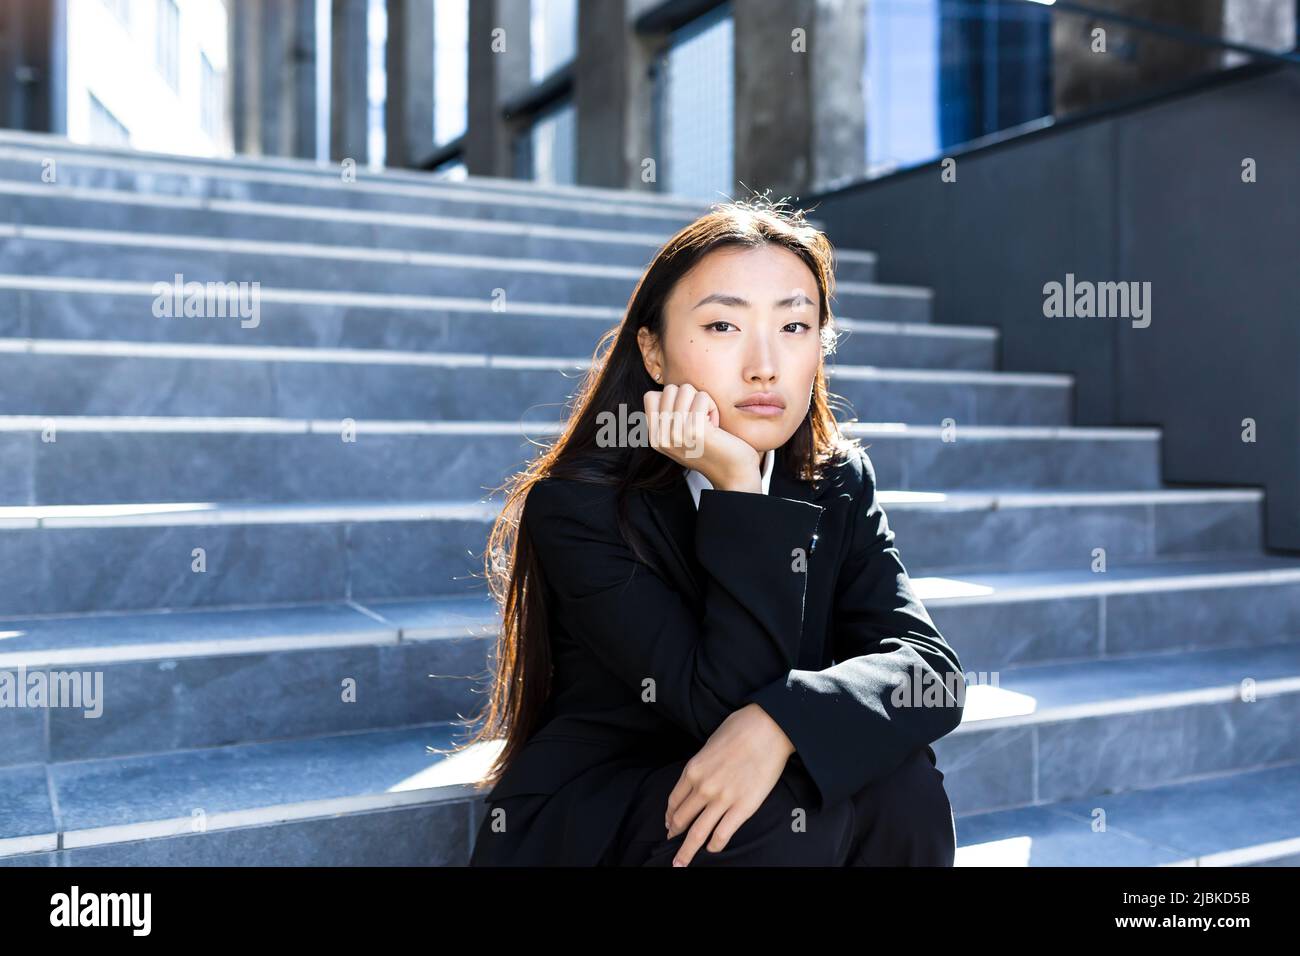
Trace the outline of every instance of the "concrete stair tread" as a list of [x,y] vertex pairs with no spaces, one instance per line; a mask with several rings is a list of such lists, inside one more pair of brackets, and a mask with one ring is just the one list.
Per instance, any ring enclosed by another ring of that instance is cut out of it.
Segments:
[[969,682],[962,725],[954,734],[985,731],[994,726],[1011,726],[1103,716],[1112,713],[1238,698],[1243,678],[1253,678],[1258,695],[1300,692],[1300,635],[1272,635],[1275,642],[1193,650],[1184,649],[1084,660],[1006,667],[997,671],[997,684]]
[[[498,256],[318,242],[158,233],[0,222],[0,238],[59,244],[82,244],[104,249],[154,249],[166,254],[185,250],[198,252],[272,258],[278,261],[301,259],[347,263],[472,270],[509,270],[510,274],[529,273],[577,278],[619,279],[634,284],[641,276],[643,267],[518,256]],[[930,288],[893,283],[836,281],[836,293],[930,299],[934,294]],[[229,276],[208,274],[185,280],[202,282],[229,281]]]
[[44,667],[217,655],[264,653],[484,635],[497,616],[491,599],[485,595],[356,602],[330,602],[318,604],[100,613],[0,619],[0,667]]
[[875,334],[889,334],[931,337],[954,337],[996,340],[1000,337],[1000,330],[995,326],[968,324],[942,324],[907,322],[895,322],[846,318],[836,315],[835,322],[840,331],[861,332]]
[[486,592],[480,596],[453,596],[428,598],[367,600],[364,605],[367,611],[396,626],[401,640],[422,640],[471,634],[483,636],[501,618],[495,600]]
[[[444,750],[465,740],[465,729],[445,722],[421,726],[181,751],[0,769],[0,855],[195,834],[196,815],[200,810],[207,831],[463,799],[474,796],[472,784],[485,774],[494,748],[480,746],[451,758],[427,749]],[[56,794],[57,812],[51,809],[49,793]]]
[[174,502],[115,504],[0,506],[0,528],[45,527],[126,527],[192,525],[285,524],[312,522],[332,522],[438,520],[489,520],[499,512],[499,504],[481,500],[435,500],[393,502],[364,500],[345,500],[274,503],[256,502]]
[[0,634],[5,635],[0,656],[4,666],[39,666],[185,655],[201,650],[207,653],[230,653],[272,649],[267,642],[273,640],[280,646],[319,646],[323,641],[357,643],[396,639],[393,629],[341,601],[327,604],[262,608],[234,608],[126,613],[97,613],[73,615],[0,619]]
[[[117,170],[144,177],[142,192],[158,190],[155,179],[170,175],[184,180],[191,186],[204,180],[248,186],[274,186],[422,200],[490,203],[501,206],[532,206],[571,212],[593,212],[606,215],[624,214],[685,224],[704,210],[697,204],[678,196],[657,202],[654,195],[628,191],[613,198],[606,194],[501,189],[486,183],[430,177],[414,179],[359,171],[355,181],[344,182],[336,169],[276,169],[261,165],[243,166],[211,159],[184,158],[169,155],[141,156],[130,150],[117,155],[80,151],[65,152],[59,157],[61,168]],[[38,163],[50,156],[37,145],[0,141],[0,161],[15,163]]]
[[1028,489],[964,491],[879,489],[878,498],[882,504],[896,508],[940,508],[944,510],[976,509],[981,510],[1018,507],[1077,506],[1115,507],[1130,504],[1149,505],[1206,502],[1263,501],[1263,490],[1255,488],[1224,488],[1208,486],[1127,490],[1121,489]]
[[[1001,333],[996,327],[976,324],[944,324],[847,318],[837,314],[834,321],[840,334],[886,335],[943,339],[971,339],[996,341]],[[93,292],[97,284],[105,290],[134,285],[142,297],[151,293],[151,286],[145,283],[122,283],[106,280],[0,274],[0,288],[29,289],[35,291],[67,291],[78,284],[84,285],[86,293]],[[511,315],[534,315],[540,319],[577,319],[613,324],[620,318],[620,311],[614,308],[583,307],[571,314],[562,311],[569,306],[549,303],[512,303],[510,310]],[[445,305],[437,306],[439,297],[427,297],[427,301],[438,307],[458,314],[464,321],[480,321],[479,312],[490,311],[490,303],[442,297]],[[267,301],[278,298],[282,300],[296,292],[318,299],[321,294],[307,290],[286,290],[264,287],[261,291]],[[383,298],[383,293],[367,293],[368,297]],[[357,346],[357,351],[372,351],[371,347]],[[404,301],[411,296],[400,296]]]
[[[53,185],[37,185],[0,178],[0,195],[39,195],[43,198],[126,205],[133,208],[148,207],[176,211],[202,211],[206,213],[294,219],[304,223],[316,221],[382,226],[401,226],[431,230],[453,229],[502,235],[541,236],[640,246],[645,246],[647,258],[670,236],[670,230],[655,233],[621,229],[584,228],[505,219],[486,220],[463,216],[449,216],[259,200],[244,200],[143,193],[119,189]],[[310,228],[303,228],[302,233],[310,235]]]
[[[337,419],[323,420],[260,416],[32,415],[2,414],[0,418],[0,431],[24,431],[43,428],[44,423],[52,422],[61,429],[87,431],[241,432],[254,431],[297,433],[326,428],[331,435],[337,435],[340,426]],[[1161,429],[1142,427],[1009,425],[966,425],[960,434],[972,438],[1091,439],[1100,438],[1144,441],[1161,437]],[[538,429],[552,429],[557,435],[563,426],[559,420],[550,423],[489,420],[360,419],[356,422],[359,429],[371,428],[389,433],[433,431],[472,434],[536,434]],[[899,422],[854,421],[841,423],[845,432],[863,437],[901,435],[926,438],[939,437],[943,427]]]
[[[188,359],[226,361],[323,363],[368,366],[406,365],[461,368],[536,369],[574,370],[586,368],[592,362],[589,356],[545,356],[355,348],[326,348],[268,345],[238,345],[198,343],[148,342],[125,340],[0,338],[0,353],[40,355],[83,356],[147,359]],[[943,369],[939,368],[894,368],[868,365],[834,364],[827,367],[828,377],[846,379],[999,385],[1072,386],[1074,376],[1067,374]]]
[[[490,299],[375,291],[327,290],[287,287],[263,283],[260,291],[264,307],[276,303],[285,303],[427,312],[440,310],[463,313],[468,317],[494,313]],[[94,295],[140,296],[151,300],[156,296],[155,282],[72,276],[0,273],[0,290],[9,289],[37,293],[60,293]],[[841,310],[835,316],[842,330],[929,336],[990,339],[998,337],[997,329],[987,326],[855,318]],[[614,324],[621,318],[622,310],[615,306],[516,300],[510,303],[510,314],[540,318],[585,319]],[[894,289],[903,287],[877,284],[887,294]]]
[[[957,866],[1145,866],[1178,865],[1216,866],[1279,863],[1295,866],[1300,854],[1300,802],[1286,797],[1300,790],[1300,762],[1236,772],[1199,779],[1051,804],[957,816]],[[1093,830],[1096,807],[1105,810],[1106,831]]]
[[[57,135],[6,129],[0,132],[0,144],[20,148],[35,146],[56,150],[65,155],[86,160],[100,159],[187,167],[219,173],[225,170],[283,172],[314,176],[333,181],[339,178],[339,166],[314,160],[285,157],[232,157],[219,159],[104,145],[78,143]],[[427,172],[399,168],[362,166],[357,169],[357,180],[363,182],[385,181],[418,185],[460,185],[467,189],[499,190],[511,193],[596,198],[677,209],[689,214],[701,214],[709,204],[696,198],[673,194],[579,185],[538,183],[534,181],[475,175],[455,179]]]
[[1092,572],[1088,567],[963,574],[958,578],[914,578],[918,593],[926,604],[953,603],[1025,597],[1063,596],[1067,594],[1099,594],[1169,587],[1181,588],[1300,580],[1300,558],[1264,554],[1256,556],[1234,556],[1218,558],[1165,558],[1155,561],[1110,564],[1105,573]]
[[[647,259],[670,235],[669,229],[656,233],[622,229],[584,228],[507,219],[485,220],[463,216],[459,217],[248,199],[244,200],[146,193],[122,189],[30,183],[0,178],[0,194],[25,195],[181,211],[200,210],[209,213],[326,221],[330,222],[432,229],[452,229],[496,234],[542,236],[646,247]],[[616,190],[596,190],[597,195],[607,196],[610,202],[637,208],[673,208],[671,201],[638,199],[636,193]],[[834,254],[838,265],[874,265],[878,259],[874,252],[836,247]],[[546,195],[544,191],[509,190],[519,195]],[[684,208],[688,214],[703,213],[704,206]],[[442,185],[426,178],[420,183]]]
[[[498,499],[427,499],[398,502],[361,499],[291,502],[155,502],[58,505],[0,505],[0,527],[70,527],[74,526],[277,523],[312,521],[402,520],[436,519],[455,520],[488,519],[500,509]],[[1038,490],[946,492],[879,489],[879,502],[891,510],[998,510],[1016,507],[1037,508],[1045,507],[1147,505],[1211,502],[1260,501],[1263,494],[1255,489],[1184,488],[1141,490]],[[1044,583],[1077,580],[1071,570],[1026,573],[1044,576]],[[977,586],[1008,575],[976,575],[962,578]],[[1300,566],[1300,559],[1281,558],[1278,567]],[[1182,559],[1172,559],[1182,570],[1194,562]],[[1163,567],[1164,562],[1150,564],[1152,570]],[[1206,558],[1210,567],[1216,561]]]
[[[340,364],[431,365],[459,368],[543,368],[570,369],[591,364],[590,355],[516,355],[494,352],[426,351],[353,347],[265,345],[232,345],[204,342],[145,342],[132,339],[52,338],[0,338],[0,351],[36,355],[77,355],[120,356],[124,358],[207,359],[231,362],[315,362]],[[844,363],[831,366],[837,375],[862,378],[880,377],[935,378],[946,381],[971,381],[1046,382],[1056,385],[1071,379],[1066,375],[1039,375],[1033,372],[1010,372],[939,368],[893,368],[886,365],[859,365]],[[905,328],[906,323],[897,323],[895,328]]]

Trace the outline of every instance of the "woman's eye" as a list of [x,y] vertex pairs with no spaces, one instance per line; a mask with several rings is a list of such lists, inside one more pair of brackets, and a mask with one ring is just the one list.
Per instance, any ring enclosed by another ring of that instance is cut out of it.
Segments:
[[[787,324],[784,328],[788,330],[792,329],[797,331],[801,329],[806,331],[811,329],[811,325],[807,323],[798,321]],[[707,329],[715,329],[718,331],[726,331],[716,327],[720,326],[726,326],[731,327],[733,324],[726,320],[717,320],[703,327]]]

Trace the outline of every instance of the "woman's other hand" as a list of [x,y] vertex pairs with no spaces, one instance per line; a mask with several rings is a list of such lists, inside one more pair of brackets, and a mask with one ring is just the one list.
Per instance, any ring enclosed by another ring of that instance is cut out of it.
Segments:
[[709,738],[702,749],[686,763],[679,781],[669,796],[666,814],[667,836],[670,840],[689,826],[691,830],[674,858],[673,866],[687,866],[702,845],[712,852],[721,852],[736,831],[762,804],[779,780],[794,746],[782,729],[759,705],[751,703],[732,713]]

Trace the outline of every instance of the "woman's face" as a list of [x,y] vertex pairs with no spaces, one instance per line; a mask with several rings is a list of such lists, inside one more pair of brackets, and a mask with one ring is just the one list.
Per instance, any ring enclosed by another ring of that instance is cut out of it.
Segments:
[[[813,384],[821,362],[818,288],[812,271],[794,252],[772,242],[755,247],[721,247],[708,253],[676,283],[664,307],[664,342],[657,342],[647,329],[640,329],[639,342],[647,370],[664,385],[688,383],[709,394],[718,405],[721,428],[745,440],[760,453],[784,445],[808,414]],[[756,397],[768,399],[763,405],[745,407]]]

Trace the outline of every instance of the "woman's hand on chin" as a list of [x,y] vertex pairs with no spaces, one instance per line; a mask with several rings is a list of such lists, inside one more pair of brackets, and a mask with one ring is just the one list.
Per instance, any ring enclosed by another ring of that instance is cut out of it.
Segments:
[[662,390],[647,391],[643,397],[652,447],[682,465],[701,472],[716,489],[761,493],[761,455],[747,442],[721,428],[718,406],[709,394],[687,383],[666,385]]

